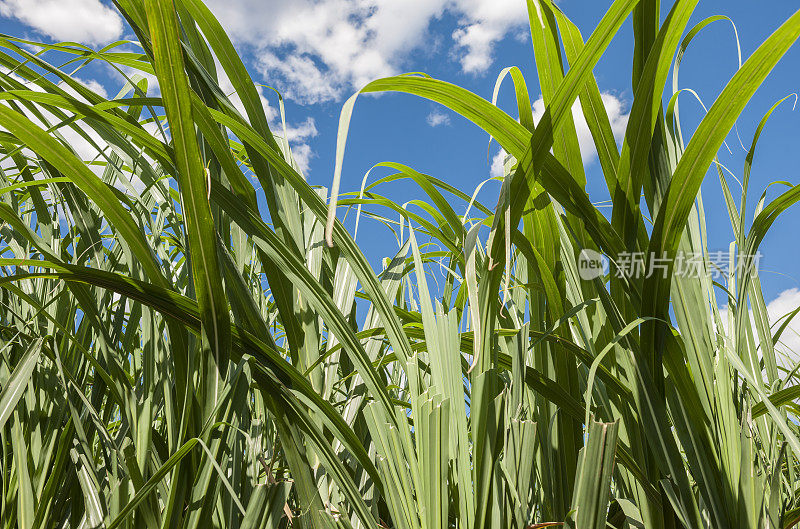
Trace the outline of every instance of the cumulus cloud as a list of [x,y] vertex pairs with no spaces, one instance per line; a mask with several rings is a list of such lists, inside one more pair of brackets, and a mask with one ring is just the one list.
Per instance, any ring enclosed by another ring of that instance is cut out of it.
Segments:
[[290,141],[297,141],[317,136],[318,132],[316,126],[315,118],[308,117],[305,122],[294,126],[287,126],[285,132],[286,139]]
[[257,71],[270,83],[274,83],[288,98],[305,103],[336,101],[371,80],[400,72],[406,58],[413,49],[429,46],[432,38],[428,31],[431,22],[448,13],[457,20],[457,27],[451,36],[456,58],[466,72],[481,73],[491,65],[494,45],[511,31],[523,27],[527,22],[525,3],[518,0],[382,0],[299,0],[290,3],[273,0],[209,0],[209,6],[236,42],[248,46],[252,51]]
[[[776,355],[780,364],[790,369],[800,361],[800,315],[791,320],[782,333],[778,342],[775,346]],[[767,312],[771,328],[771,334],[775,333],[785,321],[785,317],[800,306],[800,288],[790,288],[779,293],[777,297],[767,304]],[[728,333],[728,309],[726,306],[719,310],[725,333]],[[758,337],[755,330],[755,320],[751,309],[750,318],[756,342],[758,344]]]
[[99,0],[0,0],[0,15],[18,19],[38,32],[59,41],[75,41],[87,44],[104,44],[119,38],[123,30],[122,20],[119,14]]
[[288,141],[290,147],[291,155],[300,172],[304,174],[308,172],[310,161],[316,156],[307,141],[317,136],[318,132],[314,118],[308,117],[306,121],[298,125],[292,126],[287,125],[285,132],[282,126],[278,128],[272,128],[274,133]]
[[[78,130],[70,126],[62,126],[58,128],[58,134],[63,138],[64,142],[75,154],[78,158],[85,162],[103,161],[101,150],[108,146],[99,134],[90,128],[77,125]],[[61,123],[61,119],[46,109],[39,108],[37,113],[27,109],[23,109],[23,114],[35,124],[45,130],[49,129]],[[52,214],[62,222],[74,222],[72,215],[66,203],[59,201],[53,201],[53,209]],[[11,72],[5,67],[0,67],[0,75],[6,76],[22,84],[35,91],[43,91],[39,86],[31,83]],[[93,79],[84,80],[79,78],[75,78],[80,83],[98,93],[102,94],[106,91],[101,84]],[[4,170],[10,169],[17,164],[10,158],[0,161],[0,167]],[[28,159],[36,159],[34,152],[27,148],[23,148],[20,153]],[[95,174],[100,175],[103,171],[103,166],[94,164],[88,166]],[[59,86],[72,95],[78,97],[76,91],[64,83]],[[41,190],[44,199],[50,200],[50,191],[47,187]],[[46,177],[46,173],[37,173],[34,178],[41,179]],[[1,101],[1,105],[10,106],[9,101]]]
[[[600,95],[609,118],[613,134],[618,143],[622,141],[628,121],[629,115],[625,106],[625,102],[610,92],[605,92]],[[575,125],[582,158],[584,163],[590,163],[596,158],[597,154],[593,139],[579,102],[577,99],[572,108]],[[538,123],[545,111],[544,100],[540,97],[533,103],[533,114],[534,122]]]
[[[58,133],[62,136],[69,147],[84,161],[95,159],[101,154],[97,147],[103,148],[106,144],[98,134],[91,129],[87,128],[80,129],[84,132],[83,136],[71,126],[63,126],[58,129]],[[40,108],[37,114],[27,110],[23,110],[24,114],[37,125],[46,130],[60,123],[60,119],[49,111]],[[43,91],[40,87],[11,72],[5,67],[0,67],[0,75],[5,75],[35,91]],[[105,95],[105,90],[101,83],[93,79],[81,79],[76,77],[75,80],[101,95]],[[77,97],[77,92],[62,82],[60,87],[72,95]],[[4,101],[1,103],[9,107],[9,103]]]
[[[609,118],[613,135],[618,143],[623,140],[629,117],[625,102],[610,92],[602,92],[601,98]],[[584,164],[591,164],[597,157],[597,153],[593,139],[585,117],[577,100],[572,108],[573,116],[581,154]],[[495,155],[492,160],[490,172],[490,176],[502,176],[504,172],[504,165],[507,153],[501,148]],[[544,99],[540,96],[532,105],[534,123],[538,124],[545,111]]]
[[[372,80],[402,71],[409,53],[416,49],[429,49],[437,38],[429,34],[430,23],[448,14],[456,23],[448,45],[465,73],[483,73],[492,65],[494,45],[510,33],[518,33],[527,23],[525,2],[520,0],[334,0],[296,0],[289,2],[274,0],[206,0],[209,6],[238,46],[243,44],[252,55],[253,64],[265,81],[280,89],[286,97],[302,103],[316,103],[341,100],[343,96]],[[43,34],[58,40],[71,40],[101,45],[117,38],[124,32],[122,18],[103,0],[0,0],[0,15],[16,18]]]
[[453,32],[452,36],[460,51],[459,55],[462,68],[465,72],[474,73],[483,73],[491,66],[493,59],[493,49],[495,44],[504,37],[509,31],[526,24],[528,20],[525,2],[514,0],[462,0],[457,3],[456,11],[461,11],[462,15],[458,28]]
[[[71,78],[97,94],[105,98],[108,98],[108,94],[104,86],[98,81],[94,79],[84,79],[74,76]],[[83,99],[78,93],[78,92],[65,83],[61,82],[58,86],[65,91],[74,97]]]
[[[206,0],[209,6],[237,45],[245,54],[260,80],[278,89],[286,98],[308,104],[339,101],[371,80],[403,71],[411,51],[433,47],[443,38],[452,40],[441,43],[454,50],[452,56],[466,73],[482,73],[492,66],[494,46],[508,34],[518,34],[527,24],[525,2],[518,0],[319,0],[296,0],[289,2],[274,0]],[[16,18],[43,34],[59,40],[71,40],[99,44],[118,38],[123,33],[123,20],[105,0],[0,0],[0,15]],[[456,22],[450,35],[430,35],[431,23],[446,16]],[[276,117],[276,111],[266,101],[263,90],[259,89],[270,124]],[[428,118],[432,126],[445,125],[448,119],[434,114]],[[314,154],[297,138],[295,146],[296,152]],[[157,84],[153,83],[153,92],[158,94]],[[233,101],[241,112],[241,102]]]
[[[783,291],[773,300],[767,305],[767,309],[771,324],[778,322],[780,319],[780,323],[773,328],[773,333],[785,321],[782,318],[800,306],[800,289],[796,288],[792,288]],[[776,350],[783,354],[792,366],[796,362],[800,361],[800,320],[796,316],[789,324],[783,332],[776,346]]]
[[294,161],[301,174],[308,174],[310,162],[316,155],[308,143],[301,143],[291,147],[291,154]]
[[427,116],[426,120],[429,126],[434,127],[451,125],[450,116],[438,110],[434,110]]
[[[300,172],[304,174],[308,172],[310,162],[316,155],[309,144],[309,140],[317,136],[318,132],[315,120],[309,116],[303,123],[295,125],[288,123],[285,130],[278,111],[270,102],[263,86],[255,86],[272,133],[285,139],[289,145],[292,158]],[[220,89],[227,94],[233,94],[230,98],[233,105],[240,114],[246,117],[246,112],[240,97],[236,94],[232,83],[223,70],[221,65],[217,64],[217,70],[220,77]]]
[[285,55],[281,58],[271,51],[265,50],[256,58],[256,67],[262,75],[269,79],[276,78],[280,79],[278,86],[285,97],[304,103],[316,103],[337,100],[346,82],[342,73],[333,71],[330,66],[319,63],[310,55],[302,52],[296,55]]
[[504,149],[500,148],[493,158],[490,169],[490,176],[494,177],[503,176],[504,174],[504,166],[508,153]]

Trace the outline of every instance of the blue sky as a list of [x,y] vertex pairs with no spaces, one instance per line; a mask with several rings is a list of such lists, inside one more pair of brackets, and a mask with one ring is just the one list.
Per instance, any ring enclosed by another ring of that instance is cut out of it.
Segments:
[[[207,0],[210,7],[221,20],[244,57],[255,81],[273,86],[285,94],[287,116],[293,148],[311,184],[331,184],[338,117],[343,101],[369,79],[407,71],[422,71],[490,98],[498,72],[508,65],[522,68],[533,100],[539,95],[529,38],[524,0],[235,0]],[[390,94],[360,98],[351,125],[341,191],[356,191],[365,172],[377,162],[396,161],[442,179],[469,193],[491,174],[496,145],[487,155],[488,137],[474,125],[442,108],[413,96]],[[0,0],[0,32],[45,41],[74,40],[99,46],[131,35],[110,4],[96,0]],[[752,173],[749,214],[767,184],[776,180],[800,183],[800,110],[793,111],[790,100],[773,115],[762,137]],[[687,53],[681,66],[680,88],[693,88],[709,106],[737,68],[736,44],[730,23],[717,22],[703,30]],[[763,244],[762,279],[766,300],[776,300],[775,311],[800,303],[800,280],[799,207],[794,207],[775,224]],[[743,59],[799,6],[796,0],[773,0],[756,4],[742,0],[704,0],[695,11],[691,24],[718,13],[729,16],[737,26]],[[628,21],[594,71],[618,134],[623,134],[631,93],[632,28]],[[748,147],[761,115],[777,100],[800,89],[800,46],[795,46],[781,61],[741,117],[737,128],[742,141]],[[726,250],[732,236],[716,173],[710,171],[702,188],[712,250]],[[562,0],[558,3],[581,29],[586,39],[611,0]],[[374,222],[361,228],[359,238],[374,251],[373,262],[392,253],[396,243],[388,232]],[[114,95],[122,80],[100,66],[86,69],[78,75],[93,86]],[[727,138],[732,154],[722,150],[720,160],[740,178],[745,154],[735,134]],[[681,117],[686,137],[702,118],[702,109],[689,95],[681,98]],[[588,161],[588,191],[594,200],[605,199],[604,184],[596,161]],[[418,195],[409,185],[392,184],[381,191],[400,203]],[[496,203],[498,184],[488,183],[478,198],[491,207]],[[508,82],[501,91],[498,105],[513,113],[513,93]],[[263,90],[276,122],[277,100],[273,91]],[[739,194],[735,180],[728,179],[735,197]],[[774,197],[780,188],[774,185],[767,197]],[[583,156],[593,160],[591,148]]]

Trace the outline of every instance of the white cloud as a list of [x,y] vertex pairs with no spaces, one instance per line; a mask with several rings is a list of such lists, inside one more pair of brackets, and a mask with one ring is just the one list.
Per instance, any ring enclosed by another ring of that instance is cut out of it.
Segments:
[[78,81],[97,94],[107,99],[108,98],[108,94],[104,86],[99,82],[93,79],[85,80],[74,77],[72,78]]
[[449,115],[444,113],[439,110],[434,110],[427,116],[426,120],[429,126],[434,127],[443,126],[447,126],[451,123]]
[[104,44],[119,38],[123,30],[122,20],[116,11],[97,0],[0,0],[0,15],[7,17],[14,17],[43,34],[60,41],[75,41],[87,44]]
[[[800,304],[800,290],[797,288],[791,288],[783,291],[773,300],[767,305],[767,309],[771,323],[775,324],[780,318],[780,323],[773,327],[772,332],[774,333],[785,320],[781,318],[796,309]],[[800,360],[800,316],[793,318],[782,334],[779,341],[776,345],[776,350],[787,357],[791,366]]]
[[504,166],[505,160],[507,156],[507,152],[501,148],[495,155],[492,160],[490,171],[490,176],[495,177],[504,176]]
[[[123,84],[127,86],[128,90],[131,90],[131,86],[127,84],[129,80],[138,86],[141,80],[146,80],[146,89],[144,90],[148,96],[157,97],[161,95],[159,82],[156,76],[152,74],[144,72],[140,70],[131,68],[124,68],[123,71],[125,75],[119,75],[117,76]],[[132,95],[131,91],[128,95]]]
[[[287,124],[285,131],[278,110],[270,104],[265,92],[271,94],[276,97],[273,92],[261,86],[255,86],[271,130],[275,136],[284,137],[289,143],[292,157],[301,173],[307,174],[311,159],[316,156],[308,142],[311,138],[317,137],[318,133],[315,120],[309,116],[304,123],[297,125]],[[240,97],[235,91],[232,83],[225,73],[221,65],[217,64],[217,70],[219,77],[220,88],[226,95],[230,95],[231,102],[238,112],[244,116],[247,114]]]
[[[78,82],[87,88],[106,99],[108,98],[108,94],[105,88],[101,83],[94,79],[89,79],[87,80],[72,76],[72,79]],[[77,91],[73,89],[67,84],[62,82],[63,83],[59,83],[59,87],[74,97],[84,99],[78,95]]]
[[[382,49],[384,37],[376,38],[376,30],[381,24],[382,10],[375,11],[373,2],[362,0],[327,0],[323,1],[301,0],[290,2],[247,0],[212,0],[209,5],[235,40],[254,48],[256,69],[270,82],[279,80],[278,87],[286,97],[307,103],[337,100],[345,89],[349,90],[374,78],[388,75],[393,72]],[[405,3],[401,13],[414,7]]]
[[[246,111],[239,95],[235,90],[233,84],[222,67],[215,58],[216,65],[219,81],[219,86],[222,92],[228,96],[235,109],[243,116],[247,116]],[[270,104],[264,93],[264,88],[261,86],[255,86],[256,90],[268,121],[272,121],[277,117],[278,113]],[[154,77],[153,79],[157,88],[158,79]]]
[[[455,58],[466,73],[482,73],[492,65],[494,45],[510,33],[518,33],[527,25],[525,0],[303,0],[285,2],[274,0],[206,0],[209,6],[238,45],[246,45],[253,53],[253,64],[267,82],[276,84],[286,97],[305,103],[336,101],[372,80],[400,72],[408,55],[414,49],[430,49],[438,37],[428,33],[431,22],[447,14],[457,21],[451,36]],[[93,44],[106,43],[119,37],[123,31],[122,18],[102,0],[0,0],[0,15],[16,18],[44,34],[58,40],[72,40]]]
[[[790,369],[800,361],[800,314],[792,319],[782,333],[775,349],[779,364]],[[800,288],[790,288],[779,293],[777,297],[767,304],[767,313],[771,328],[770,333],[774,334],[785,321],[785,317],[800,306]],[[720,309],[720,315],[724,330],[728,334],[728,308],[726,306]],[[757,345],[759,340],[755,328],[755,320],[751,309],[749,313],[754,335]]]
[[[299,141],[317,136],[318,132],[314,118],[308,117],[305,122],[295,126],[287,126],[285,132],[286,139],[290,141]],[[280,132],[283,131],[282,127],[281,129],[276,129]]]
[[[610,121],[612,132],[618,143],[623,139],[629,116],[623,100],[608,92],[602,92],[601,97]],[[593,161],[597,154],[594,142],[585,117],[581,109],[580,103],[577,99],[572,108],[573,116],[583,162],[587,164]],[[544,113],[545,108],[543,100],[540,96],[533,104],[533,114],[534,122],[538,123]]]
[[457,27],[452,36],[457,58],[466,72],[482,72],[491,65],[493,46],[510,31],[527,25],[524,0],[326,0],[298,0],[291,2],[279,2],[275,0],[209,0],[209,6],[236,42],[248,46],[253,52],[255,66],[268,83],[274,83],[287,98],[306,103],[336,101],[372,80],[402,71],[405,59],[412,50],[430,46],[433,38],[428,32],[430,23],[448,13],[457,20]]
[[310,160],[316,156],[309,145],[306,143],[301,143],[296,145],[292,146],[291,151],[292,157],[301,174],[307,174],[309,169]]
[[310,139],[318,135],[315,120],[310,117],[304,122],[295,126],[287,125],[284,132],[282,125],[278,124],[272,129],[275,134],[281,137],[285,137],[289,143],[292,157],[301,173],[307,174],[309,168],[310,160],[316,156],[307,142]]
[[[316,103],[338,101],[371,80],[401,72],[412,50],[434,48],[442,37],[429,33],[431,23],[447,15],[457,22],[450,41],[442,45],[455,49],[454,56],[465,72],[482,72],[491,66],[494,45],[510,33],[518,32],[528,24],[524,0],[325,0],[296,0],[289,2],[274,0],[206,0],[209,6],[259,75],[258,82],[265,82],[280,90],[285,97],[301,103]],[[40,32],[57,39],[101,44],[117,37],[124,31],[121,17],[107,5],[108,0],[0,0],[0,14],[17,18]],[[263,89],[259,89],[268,119],[273,125],[278,113],[266,100]],[[293,147],[298,153],[311,151],[296,141]],[[233,100],[234,105],[242,112],[241,101]],[[447,121],[433,117],[441,126]]]
[[[63,126],[58,129],[58,133],[62,136],[69,147],[83,160],[94,160],[101,153],[92,145],[93,141],[98,147],[103,148],[106,144],[95,131],[87,127],[81,129],[87,137],[82,136],[72,126]],[[45,130],[55,126],[61,122],[59,118],[47,110],[40,108],[37,115],[27,109],[22,112],[33,122]],[[13,73],[4,67],[0,67],[0,74],[9,76],[16,81],[25,85],[28,89],[39,92],[43,91],[39,86],[24,79]],[[85,80],[76,78],[79,82],[96,91],[103,90],[102,85],[95,80]],[[76,92],[66,84],[60,84],[61,88],[76,97]],[[3,101],[2,104],[9,106],[8,102]],[[96,172],[100,170],[95,167]]]
[[509,31],[527,24],[528,20],[525,2],[517,0],[462,0],[458,2],[463,15],[458,28],[453,32],[452,38],[461,49],[460,61],[464,71],[471,73],[482,73],[492,65],[494,45],[506,35]]
[[[430,23],[448,13],[456,21],[456,26],[450,35],[454,56],[466,73],[482,73],[492,65],[494,45],[510,33],[518,32],[527,25],[525,0],[296,0],[289,2],[274,0],[206,0],[209,6],[237,44],[247,46],[252,53],[253,63],[266,82],[273,83],[289,98],[304,103],[337,101],[371,80],[400,72],[410,52],[416,49],[430,49],[439,37],[429,34]],[[96,44],[106,43],[119,37],[123,30],[122,18],[102,0],[0,0],[0,15],[17,18],[42,33],[59,40],[72,40]]]
[[269,79],[277,78],[281,79],[278,87],[286,98],[306,103],[315,103],[335,100],[339,98],[344,81],[340,79],[341,74],[323,71],[310,55],[290,55],[280,58],[270,51],[265,50],[257,57],[256,66],[260,73]]
[[[58,131],[65,143],[76,155],[79,159],[85,162],[107,162],[107,158],[100,151],[104,150],[107,154],[112,152],[111,146],[92,128],[79,125],[77,126],[83,134],[71,126],[61,126]],[[43,129],[48,129],[58,124],[61,120],[49,111],[43,108],[39,108],[38,115],[26,109],[22,111],[29,119]],[[131,194],[140,195],[146,186],[136,174],[129,174],[131,189],[120,180],[114,181],[114,186],[121,191]],[[72,78],[103,97],[108,97],[104,86],[94,79]],[[35,91],[42,91],[41,87],[25,80],[4,67],[0,67],[0,74],[8,76]],[[56,213],[61,221],[67,221],[71,215],[64,204],[59,204],[56,209]],[[105,166],[98,164],[87,165],[90,170],[100,177],[104,173]],[[163,139],[160,135],[155,133],[158,129],[155,123],[151,122],[144,125],[145,129],[159,139]],[[76,91],[64,83],[58,85],[74,97],[79,97]],[[21,152],[26,156],[34,160],[35,156],[32,151],[25,149]],[[3,168],[10,167],[14,162],[9,159],[4,162]],[[114,151],[120,156],[126,159],[125,153],[118,151]],[[42,194],[49,198],[49,191],[45,189]],[[41,172],[36,178],[45,178]],[[8,101],[0,103],[8,106]]]
[[[620,143],[624,137],[629,115],[625,107],[625,102],[609,92],[602,92],[601,97],[604,104],[615,140]],[[595,145],[585,117],[577,100],[572,108],[581,155],[585,165],[594,161],[597,156]],[[501,148],[493,157],[490,172],[490,176],[503,176],[505,159],[507,155],[506,151]],[[538,124],[545,111],[543,99],[541,95],[532,105],[534,123]]]

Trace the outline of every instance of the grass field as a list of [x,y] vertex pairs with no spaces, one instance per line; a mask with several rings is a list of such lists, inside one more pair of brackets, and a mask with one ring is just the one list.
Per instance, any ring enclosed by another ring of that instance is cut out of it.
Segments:
[[[536,527],[694,529],[792,528],[800,519],[799,365],[775,352],[796,311],[777,321],[769,320],[755,261],[766,232],[800,196],[800,186],[791,186],[753,208],[748,183],[760,133],[779,100],[758,125],[743,168],[722,167],[715,157],[755,91],[800,34],[800,10],[782,24],[740,66],[691,135],[680,131],[677,91],[667,89],[695,35],[719,18],[688,24],[698,0],[678,0],[662,22],[658,0],[615,0],[591,34],[584,36],[551,0],[527,0],[536,69],[546,111],[535,125],[526,82],[518,68],[503,72],[516,91],[516,116],[458,86],[418,74],[374,80],[359,92],[400,92],[425,98],[468,118],[508,152],[498,203],[481,204],[472,193],[400,164],[385,164],[393,173],[358,190],[339,188],[354,95],[343,107],[330,189],[307,184],[280,129],[271,130],[255,84],[222,27],[201,0],[115,0],[139,42],[94,50],[76,43],[32,46],[20,37],[0,35],[0,448],[0,528],[274,528],[519,529]],[[633,102],[621,149],[615,138],[592,71],[624,22],[634,20]],[[723,190],[731,225],[712,227],[735,234],[725,272],[715,280],[699,188],[709,168]],[[579,100],[594,142],[612,206],[602,210],[590,200],[571,107]],[[401,243],[376,271],[369,251],[340,220],[345,212],[393,228]],[[103,61],[129,80],[108,100],[78,81],[82,65]],[[401,179],[418,191],[412,208],[381,194],[383,184]],[[75,143],[93,144],[100,155],[85,160]],[[632,273],[631,255],[654,273]],[[742,185],[730,188],[728,169]]]

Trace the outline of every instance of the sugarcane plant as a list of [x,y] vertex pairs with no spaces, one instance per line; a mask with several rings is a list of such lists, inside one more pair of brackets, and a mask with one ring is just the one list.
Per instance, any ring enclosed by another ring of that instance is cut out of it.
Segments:
[[[800,34],[800,10],[778,27],[739,67],[687,140],[680,126],[678,69],[695,36],[722,16],[688,25],[699,0],[677,0],[662,21],[660,0],[615,0],[587,39],[552,0],[528,0],[533,57],[546,112],[535,122],[526,81],[518,67],[504,69],[496,83],[513,82],[516,115],[456,85],[421,74],[393,76],[368,83],[342,108],[331,189],[309,183],[294,162],[286,131],[268,120],[260,91],[219,22],[201,0],[114,0],[136,38],[97,50],[75,43],[49,44],[0,35],[0,303],[0,528],[516,528],[792,528],[800,519],[797,354],[781,345],[797,310],[774,322],[767,313],[755,260],[766,231],[800,196],[800,185],[748,207],[748,185],[759,136],[781,100],[758,123],[740,172],[715,157],[753,94]],[[340,193],[347,134],[359,93],[399,92],[429,99],[472,121],[507,153],[495,208],[480,203],[476,190],[464,190],[395,161],[377,164],[384,175]],[[634,29],[631,113],[621,147],[616,141],[592,70],[628,18]],[[730,267],[715,279],[700,191],[707,172],[719,178],[731,224]],[[589,198],[572,108],[577,101],[590,129],[612,208],[603,210]],[[398,237],[397,251],[374,271],[368,244],[356,244],[357,223],[381,222]],[[105,98],[79,80],[83,67],[103,63],[126,81],[117,95]],[[386,184],[400,180],[419,190],[417,199],[403,205],[380,193]],[[637,254],[650,274],[632,274],[625,264]],[[679,264],[690,255],[698,273],[687,274]],[[728,182],[738,174],[742,193],[736,198]]]

